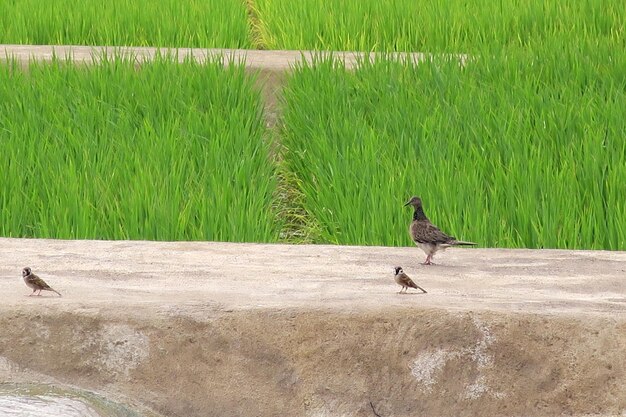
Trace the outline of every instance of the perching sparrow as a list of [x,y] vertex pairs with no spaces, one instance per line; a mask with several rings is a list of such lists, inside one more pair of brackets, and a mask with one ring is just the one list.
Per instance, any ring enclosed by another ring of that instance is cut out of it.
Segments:
[[42,290],[51,291],[61,296],[59,292],[50,287],[44,280],[33,274],[30,267],[26,267],[22,270],[22,274],[25,284],[34,290],[29,296],[35,295],[36,291],[40,291],[36,295],[40,296]]
[[398,266],[399,267],[395,267],[395,274],[394,278],[397,284],[401,285],[402,287],[399,293],[402,293],[403,289],[406,293],[409,287],[421,290],[424,294],[428,292],[419,286],[404,272],[402,268]]

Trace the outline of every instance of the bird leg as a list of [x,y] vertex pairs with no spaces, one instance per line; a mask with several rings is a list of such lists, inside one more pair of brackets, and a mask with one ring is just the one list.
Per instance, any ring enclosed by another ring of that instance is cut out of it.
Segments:
[[432,258],[432,254],[428,254],[425,261],[421,264],[424,265],[432,265],[432,261],[431,263]]

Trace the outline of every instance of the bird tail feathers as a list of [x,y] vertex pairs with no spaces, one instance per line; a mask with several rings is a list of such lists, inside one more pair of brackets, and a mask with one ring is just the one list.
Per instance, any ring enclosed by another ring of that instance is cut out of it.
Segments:
[[460,241],[456,240],[458,241],[454,241],[453,245],[458,246],[476,246],[477,244],[478,243],[464,241]]

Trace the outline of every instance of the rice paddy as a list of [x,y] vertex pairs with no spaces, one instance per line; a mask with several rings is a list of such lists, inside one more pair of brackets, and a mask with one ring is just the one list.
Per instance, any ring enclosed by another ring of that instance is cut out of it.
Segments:
[[269,132],[264,123],[263,100],[251,75],[235,62],[223,69],[221,62],[178,64],[166,56],[147,64],[111,57],[92,67],[58,62],[29,65],[25,71],[13,62],[0,65],[0,176],[0,235],[25,237],[296,242],[379,245],[410,245],[406,229],[412,213],[401,205],[413,194],[421,195],[429,218],[445,231],[487,247],[626,249],[626,139],[626,60],[624,56],[626,9],[608,0],[557,1],[481,0],[357,2],[309,0],[195,1],[150,3],[118,0],[106,4],[55,0],[41,4],[30,1],[0,3],[0,42],[9,43],[336,50],[442,52],[469,54],[463,66],[451,55],[436,55],[419,64],[387,58],[365,59],[351,72],[331,57],[298,66],[286,80],[277,130]]
[[112,0],[105,2],[94,0],[51,0],[43,2],[32,0],[0,1],[0,42],[4,44],[134,46],[229,48],[250,48],[249,29],[245,4],[241,1],[225,0],[161,0],[157,1],[143,0]]
[[382,59],[374,63],[365,60],[355,72],[346,71],[337,61],[325,60],[298,68],[285,90],[283,145],[286,168],[295,174],[315,241],[346,244],[409,245],[406,227],[413,213],[402,205],[413,193],[421,196],[432,222],[462,238],[489,247],[528,247],[617,249],[626,247],[626,211],[624,207],[626,164],[626,59],[619,54],[606,58],[603,51],[587,57],[572,49],[559,56],[547,54],[539,58],[524,54],[498,56],[476,60],[463,67],[455,60],[439,59],[417,65]]
[[557,51],[559,43],[593,46],[607,39],[624,47],[626,10],[621,3],[609,0],[552,1],[488,0],[391,0],[383,2],[372,0],[349,1],[335,0],[212,0],[177,0],[148,1],[112,0],[106,3],[95,1],[51,0],[44,2],[24,0],[0,2],[0,43],[149,46],[176,47],[291,49],[381,51],[447,52],[474,54],[503,49],[531,49],[552,43]]
[[351,1],[303,0],[295,2],[287,0],[254,0],[261,42],[268,49],[293,49],[381,51],[447,52],[476,54],[500,49],[535,48],[550,43],[567,43],[571,45],[593,44],[602,39],[610,39],[624,47],[626,10],[621,3],[609,0],[550,1],[488,0],[393,0],[385,1],[369,0]]
[[163,57],[136,69],[136,62],[126,59],[106,59],[99,65],[81,66],[57,61],[50,63],[32,63],[25,72],[16,63],[0,64],[0,206],[0,236],[17,237],[176,240],[276,241],[280,227],[271,203],[276,184],[262,117],[260,95],[253,87],[254,80],[246,75],[242,66],[234,63],[224,68],[220,59],[201,65],[190,61],[180,64],[169,58]]

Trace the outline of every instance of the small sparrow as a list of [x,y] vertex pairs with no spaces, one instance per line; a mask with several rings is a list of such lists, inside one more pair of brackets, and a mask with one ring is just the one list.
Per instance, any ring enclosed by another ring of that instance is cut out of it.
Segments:
[[398,266],[399,267],[395,267],[395,274],[394,278],[396,283],[402,286],[401,290],[399,291],[399,295],[404,289],[405,294],[409,287],[421,290],[424,294],[428,292],[419,286],[404,272],[402,268]]
[[438,228],[430,222],[423,211],[422,202],[419,197],[413,196],[404,206],[410,205],[414,207],[413,221],[409,225],[409,233],[414,243],[418,246],[425,252],[427,256],[423,265],[431,265],[434,254],[439,250],[444,250],[451,246],[474,246],[476,243],[457,240],[455,237],[449,236],[444,233]]
[[36,291],[40,291],[35,295],[40,296],[42,290],[52,291],[61,296],[59,292],[50,287],[47,283],[32,272],[30,267],[26,267],[22,270],[22,274],[25,284],[34,290],[29,296],[34,296]]

